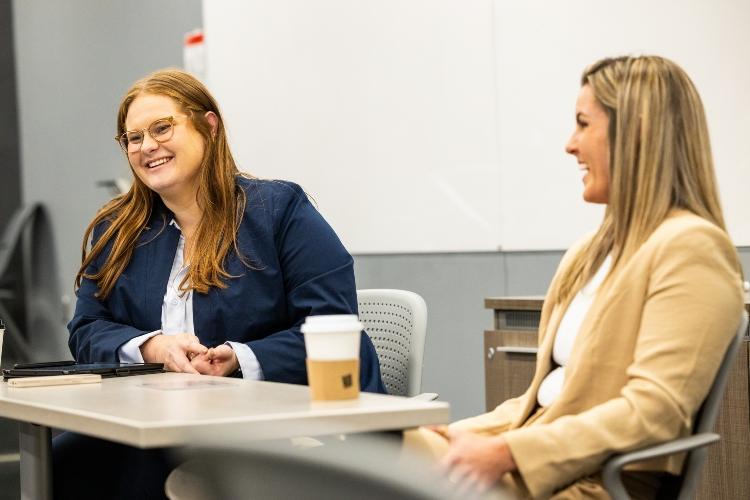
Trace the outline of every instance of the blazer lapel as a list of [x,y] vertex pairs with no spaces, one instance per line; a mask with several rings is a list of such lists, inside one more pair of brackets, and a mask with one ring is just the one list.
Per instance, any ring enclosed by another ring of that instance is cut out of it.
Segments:
[[556,333],[564,313],[569,305],[569,300],[567,303],[554,305],[549,313],[549,317],[541,322],[540,329],[541,342],[538,347],[536,369],[529,388],[526,392],[526,399],[524,402],[522,410],[510,427],[515,428],[527,425],[529,417],[537,408],[537,394],[542,381],[551,370],[552,366],[552,352]]
[[[209,347],[213,347],[222,343],[225,339],[219,338],[216,322],[210,319],[216,317],[215,308],[220,290],[212,286],[206,294],[193,292],[193,319],[195,334],[201,339],[201,343]],[[231,322],[231,317],[226,317],[224,322]]]
[[[609,307],[615,301],[615,297],[628,287],[627,283],[623,284],[622,280],[629,280],[629,274],[627,269],[620,268],[612,275],[607,277],[597,290],[593,301],[581,324],[573,344],[568,362],[568,366],[579,368],[585,364],[586,360],[580,357],[589,355],[592,342],[602,341],[607,332],[603,332],[598,325],[604,308]],[[570,372],[566,372],[566,382],[571,376]]]
[[179,230],[168,223],[170,219],[160,214],[150,220],[150,227],[143,232],[142,240],[147,250],[147,264],[141,279],[146,283],[143,308],[149,325],[155,325],[154,330],[161,328],[161,314],[163,300],[176,251],[180,235]]

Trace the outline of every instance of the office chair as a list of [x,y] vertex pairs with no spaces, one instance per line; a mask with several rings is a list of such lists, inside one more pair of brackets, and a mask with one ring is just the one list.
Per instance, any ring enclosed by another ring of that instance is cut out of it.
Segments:
[[389,394],[394,395],[416,397],[425,400],[436,400],[438,395],[434,393],[420,393],[427,318],[427,307],[425,301],[417,294],[409,291],[388,289],[364,289],[357,291],[359,317],[374,345],[378,355],[382,377]]
[[[6,324],[1,361],[2,367],[11,367],[13,363],[70,359],[70,353],[66,345],[67,335],[64,325],[64,313],[61,299],[51,226],[46,212],[40,204],[20,207],[11,217],[0,236],[0,316]],[[5,456],[7,460],[0,460],[0,482],[3,486],[0,490],[19,491],[18,475],[19,457],[18,423],[12,420],[0,419],[0,454]],[[8,484],[2,483],[8,478],[16,478]]]
[[26,362],[70,359],[58,278],[58,271],[51,225],[46,211],[39,203],[19,208],[13,215],[0,238],[0,314],[7,326],[5,337],[4,366],[9,366],[13,361]]
[[[301,450],[290,447],[287,442],[271,441],[243,441],[242,436],[220,436],[206,437],[196,436],[197,440],[202,444],[180,452],[180,459],[187,459],[179,476],[170,476],[165,487],[168,498],[197,500],[218,499],[328,500],[335,499],[379,500],[384,498],[396,500],[410,500],[482,498],[474,492],[455,492],[445,478],[421,457],[404,454],[399,444],[392,440],[374,436],[360,436],[341,445]],[[501,494],[492,498],[505,498]]]
[[615,455],[605,462],[602,472],[603,483],[613,500],[622,500],[630,498],[621,480],[621,473],[625,465],[656,457],[682,452],[687,452],[681,475],[668,485],[670,492],[660,492],[660,498],[672,497],[681,500],[693,499],[707,453],[706,445],[717,442],[721,437],[713,432],[729,373],[743,337],[747,331],[748,317],[744,310],[738,331],[728,347],[713,383],[706,398],[695,416],[693,427],[693,435],[627,453]]

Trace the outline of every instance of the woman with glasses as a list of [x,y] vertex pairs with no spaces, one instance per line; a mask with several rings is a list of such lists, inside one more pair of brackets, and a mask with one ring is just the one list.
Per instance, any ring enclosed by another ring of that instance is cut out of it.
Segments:
[[[352,258],[298,185],[289,182],[257,179],[240,172],[231,153],[219,107],[206,88],[192,76],[179,70],[162,70],[137,81],[125,95],[117,115],[117,139],[134,175],[131,189],[107,203],[96,215],[84,234],[82,264],[76,277],[77,301],[74,317],[69,324],[71,350],[77,362],[159,362],[170,371],[306,384],[305,349],[300,326],[307,315],[356,314],[357,308]],[[55,439],[55,496],[112,498],[112,492],[128,498],[161,497],[168,466],[160,450],[144,451],[67,433]],[[360,383],[362,391],[385,393],[376,353],[368,336],[361,334]],[[98,473],[88,475],[84,485],[79,472],[93,466]]]
[[[536,369],[531,385],[522,396],[506,401],[489,413],[454,423],[446,428],[423,429],[407,435],[407,443],[417,446],[429,445],[441,458],[451,480],[485,489],[501,483],[523,496],[538,498],[609,498],[597,473],[608,456],[691,434],[691,420],[707,394],[728,345],[738,327],[743,304],[741,273],[736,251],[727,234],[718,195],[705,116],[699,95],[686,73],[674,63],[658,56],[606,58],[584,71],[575,111],[575,129],[565,149],[576,158],[582,176],[584,201],[607,205],[602,226],[566,253],[549,288],[542,311]],[[671,474],[680,474],[683,456],[673,455],[644,462],[622,476],[634,498],[655,498]]]

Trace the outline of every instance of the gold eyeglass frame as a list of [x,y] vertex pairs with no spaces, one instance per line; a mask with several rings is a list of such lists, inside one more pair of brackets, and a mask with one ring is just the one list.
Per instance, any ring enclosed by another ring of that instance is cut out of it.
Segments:
[[[126,154],[130,154],[127,149],[127,146],[123,146],[121,139],[129,133],[136,132],[141,132],[145,140],[146,133],[156,142],[160,144],[169,140],[173,137],[174,131],[173,129],[177,124],[174,116],[169,116],[167,117],[159,118],[150,123],[148,127],[143,129],[128,130],[119,135],[113,137],[120,147]],[[159,140],[151,133],[151,129],[156,123],[162,121],[169,121],[172,128],[172,135],[168,138],[164,140]],[[140,152],[143,144],[142,140],[139,149],[132,153]]]

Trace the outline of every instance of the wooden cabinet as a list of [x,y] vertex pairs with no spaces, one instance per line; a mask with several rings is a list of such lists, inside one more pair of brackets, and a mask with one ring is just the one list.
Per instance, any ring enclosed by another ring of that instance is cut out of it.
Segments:
[[[488,412],[506,399],[522,394],[531,382],[535,366],[538,327],[543,297],[501,297],[485,299],[485,307],[494,311],[494,329],[485,331],[484,338],[486,405]],[[750,337],[745,337],[732,369],[717,422],[715,431],[721,435],[721,441],[709,448],[709,452],[696,498],[710,500],[750,499]],[[750,314],[750,303],[746,303],[746,308]]]
[[538,328],[543,298],[487,298],[484,307],[494,309],[494,329],[485,331],[484,343],[485,353],[485,381],[486,403],[488,411],[507,399],[521,395],[528,388],[534,373],[536,358]]
[[721,437],[720,441],[709,448],[708,455],[696,498],[702,500],[721,500],[750,499],[750,392],[748,368],[750,361],[750,338],[746,337],[742,343],[728,380],[721,408],[717,418],[715,430]]

